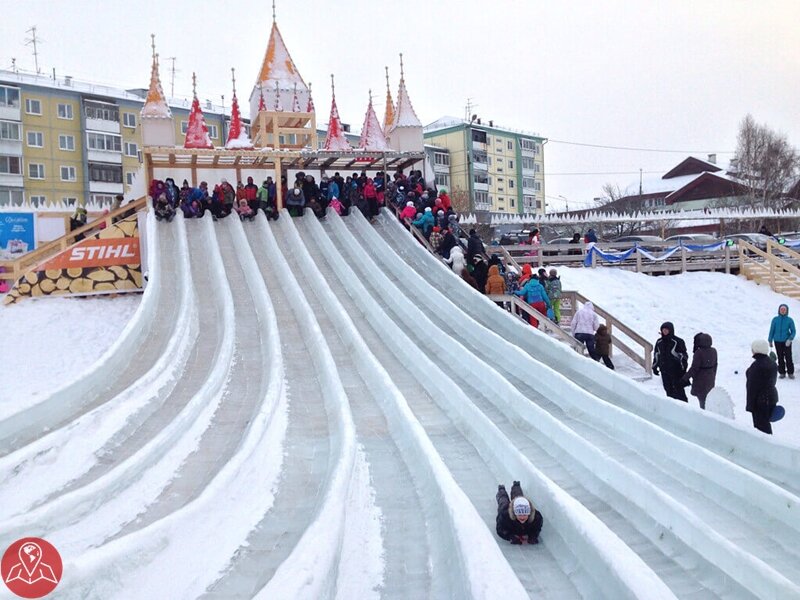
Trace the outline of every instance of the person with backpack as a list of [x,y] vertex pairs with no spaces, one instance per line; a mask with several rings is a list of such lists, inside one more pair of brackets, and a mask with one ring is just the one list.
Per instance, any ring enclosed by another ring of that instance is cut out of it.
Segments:
[[549,298],[550,298],[554,316],[554,322],[558,324],[561,320],[561,309],[562,285],[556,269],[552,268],[551,267],[545,288]]
[[[551,307],[549,299],[544,288],[536,277],[531,277],[520,289],[514,292],[514,295],[522,297],[536,310],[543,315],[547,315],[547,310]],[[538,329],[539,321],[533,314],[528,315],[530,324]]]
[[793,319],[787,315],[789,309],[787,304],[780,304],[777,315],[772,319],[768,337],[768,342],[770,347],[774,345],[777,357],[779,378],[784,379],[787,374],[790,379],[794,379],[794,367],[792,355],[792,342],[795,336],[796,331]]
[[656,375],[661,375],[663,388],[668,396],[684,402],[689,402],[681,381],[687,370],[688,354],[684,340],[676,336],[674,332],[674,325],[670,322],[664,322],[660,328],[661,338],[655,343],[652,372]]
[[527,544],[535,545],[539,543],[539,537],[543,524],[543,518],[540,512],[536,510],[532,502],[523,493],[519,481],[514,481],[511,488],[511,497],[507,493],[504,485],[499,485],[496,497],[497,506],[496,529],[498,536],[514,545]]

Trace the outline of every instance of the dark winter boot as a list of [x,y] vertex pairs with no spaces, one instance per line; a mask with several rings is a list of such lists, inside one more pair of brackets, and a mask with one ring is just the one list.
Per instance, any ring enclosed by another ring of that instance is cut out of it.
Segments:
[[519,481],[514,481],[511,488],[511,492],[510,497],[512,500],[519,496],[522,496],[523,494]]

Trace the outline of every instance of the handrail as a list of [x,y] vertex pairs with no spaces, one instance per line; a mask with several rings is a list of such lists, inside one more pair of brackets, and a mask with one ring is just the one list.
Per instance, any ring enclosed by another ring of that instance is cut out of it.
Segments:
[[487,297],[494,302],[499,302],[510,303],[518,312],[522,312],[534,317],[540,324],[539,328],[543,330],[547,333],[553,334],[577,352],[582,353],[584,345],[578,341],[543,314],[530,305],[514,295],[502,294],[488,294]]
[[[610,313],[593,302],[594,309],[597,314],[605,319],[612,338],[613,345],[618,348],[638,364],[643,367],[648,375],[652,375],[652,362],[653,344],[632,329]],[[578,291],[563,291],[562,297],[566,296],[573,300],[573,307],[576,307],[578,301],[585,303],[592,301]],[[626,344],[625,342],[614,335],[615,328],[620,330],[632,340],[641,346],[643,351],[641,354]]]
[[[796,291],[800,292],[800,268],[781,258],[772,254],[770,240],[767,244],[767,252],[743,240],[738,240],[738,247],[740,263],[743,273],[747,276],[751,265],[765,267],[751,256],[747,256],[748,252],[765,260],[769,273],[768,282],[758,277],[756,273],[752,273],[752,278],[761,283],[768,283],[771,289],[779,293],[784,293],[786,289],[778,289],[778,281],[779,277],[783,283],[791,285]],[[790,249],[780,246],[781,252],[797,253]]]
[[32,267],[43,262],[74,244],[78,236],[94,233],[103,223],[107,227],[111,226],[116,219],[123,216],[132,211],[137,211],[146,206],[146,196],[132,201],[105,215],[48,243],[12,261],[0,261],[0,266],[5,271],[0,273],[0,279],[16,280]]

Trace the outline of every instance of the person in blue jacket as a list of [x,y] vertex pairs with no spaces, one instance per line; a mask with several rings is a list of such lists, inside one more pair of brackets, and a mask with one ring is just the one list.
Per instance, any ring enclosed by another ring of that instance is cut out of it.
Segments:
[[426,206],[424,213],[420,217],[411,223],[416,227],[421,229],[426,238],[430,236],[435,223],[431,208]]
[[778,371],[780,380],[785,378],[787,373],[790,379],[794,379],[794,368],[791,345],[796,333],[796,331],[793,319],[788,316],[788,305],[782,303],[779,307],[777,316],[773,317],[769,332],[768,341],[771,348],[774,345],[778,360]]
[[[516,295],[524,298],[526,302],[542,314],[546,315],[551,306],[550,300],[544,288],[536,277],[531,277],[522,288],[513,292]],[[539,321],[532,315],[530,315],[530,324],[538,328]]]

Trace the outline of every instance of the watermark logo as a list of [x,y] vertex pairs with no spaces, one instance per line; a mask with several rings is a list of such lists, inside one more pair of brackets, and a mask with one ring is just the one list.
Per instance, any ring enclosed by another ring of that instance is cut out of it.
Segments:
[[19,539],[10,545],[5,552],[0,563],[0,573],[4,582],[11,592],[23,598],[41,598],[52,592],[58,584],[61,578],[63,567],[61,558],[56,548],[44,539],[31,537]]

